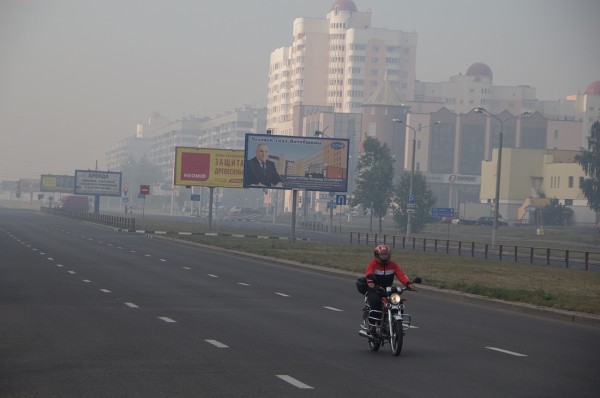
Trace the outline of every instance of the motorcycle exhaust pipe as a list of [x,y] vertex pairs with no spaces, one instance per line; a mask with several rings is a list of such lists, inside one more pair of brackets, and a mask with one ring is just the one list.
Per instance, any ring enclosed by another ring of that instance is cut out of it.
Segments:
[[359,330],[358,333],[361,336],[367,338],[372,341],[375,341],[376,339],[374,337],[367,333],[367,331],[363,330]]

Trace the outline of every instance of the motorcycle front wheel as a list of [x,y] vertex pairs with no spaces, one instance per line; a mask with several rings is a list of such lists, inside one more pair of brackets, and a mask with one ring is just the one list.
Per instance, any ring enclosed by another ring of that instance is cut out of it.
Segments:
[[392,352],[394,356],[398,356],[402,350],[404,334],[401,321],[395,321],[392,327],[392,334],[390,337],[390,345]]

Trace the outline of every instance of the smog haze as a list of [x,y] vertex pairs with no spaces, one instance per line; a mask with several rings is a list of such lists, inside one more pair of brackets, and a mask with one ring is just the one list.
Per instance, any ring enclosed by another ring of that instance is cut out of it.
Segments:
[[[136,124],[146,121],[153,111],[174,120],[190,116],[210,117],[246,105],[263,108],[267,101],[267,78],[270,51],[292,44],[292,23],[296,17],[324,18],[335,0],[239,1],[146,0],[142,1],[4,0],[0,4],[0,180],[38,178],[42,174],[73,174],[74,169],[103,168],[105,154],[113,144],[136,133]],[[416,74],[419,81],[440,82],[466,71],[470,64],[482,61],[493,70],[495,85],[535,87],[538,100],[558,100],[585,90],[590,83],[600,79],[600,53],[598,49],[600,3],[596,0],[514,0],[494,1],[468,0],[354,0],[360,11],[372,10],[372,27],[400,30],[418,33]]]

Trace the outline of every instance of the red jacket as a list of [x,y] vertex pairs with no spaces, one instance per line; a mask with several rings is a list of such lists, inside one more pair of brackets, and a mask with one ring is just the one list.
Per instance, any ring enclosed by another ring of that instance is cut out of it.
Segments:
[[365,274],[369,279],[369,275],[375,275],[375,284],[386,287],[392,286],[395,275],[400,281],[400,282],[406,286],[410,281],[398,264],[391,260],[386,264],[381,264],[375,258],[370,261],[366,269]]

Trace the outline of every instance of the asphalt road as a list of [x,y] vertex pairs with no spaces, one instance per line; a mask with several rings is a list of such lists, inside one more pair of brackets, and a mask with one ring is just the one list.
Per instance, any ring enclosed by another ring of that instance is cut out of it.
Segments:
[[600,382],[596,374],[600,366],[600,329],[590,326],[573,324],[442,298],[424,290],[410,295],[407,307],[415,327],[407,332],[401,357],[393,357],[387,345],[375,353],[369,351],[366,339],[357,335],[363,299],[348,276],[330,274],[249,257],[243,257],[164,239],[147,239],[144,234],[118,233],[109,228],[39,213],[0,208],[0,397],[355,397],[368,395],[406,397],[600,397]]

